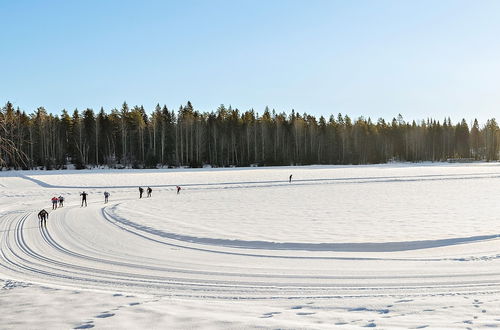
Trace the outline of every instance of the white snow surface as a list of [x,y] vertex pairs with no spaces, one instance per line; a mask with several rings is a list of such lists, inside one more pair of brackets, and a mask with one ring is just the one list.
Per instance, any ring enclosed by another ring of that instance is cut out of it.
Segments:
[[[0,329],[258,329],[344,329],[364,327],[391,328],[443,328],[456,329],[500,327],[500,163],[444,164],[423,163],[362,166],[319,166],[256,168],[155,170],[0,171]],[[44,207],[50,214],[46,229],[39,226],[37,213]],[[66,197],[65,206],[51,211],[50,198],[61,195]],[[138,186],[153,188],[152,197],[139,199]],[[80,207],[80,192],[89,192],[87,207]],[[111,194],[109,203],[104,204],[104,190]],[[175,185],[183,187],[177,195]]]

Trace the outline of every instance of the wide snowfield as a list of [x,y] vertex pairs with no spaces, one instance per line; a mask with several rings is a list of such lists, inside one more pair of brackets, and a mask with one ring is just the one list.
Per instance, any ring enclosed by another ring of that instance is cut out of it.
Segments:
[[[106,329],[237,328],[305,328],[320,329],[369,327],[386,328],[488,328],[500,326],[500,163],[459,165],[441,164],[357,166],[328,166],[193,170],[121,170],[0,172],[0,329],[71,329],[102,328]],[[36,215],[42,207],[50,212],[47,228],[40,228]],[[65,206],[51,211],[50,197],[66,196]],[[139,199],[138,186],[153,187],[152,197]],[[89,193],[87,207],[80,207],[80,193],[84,190]],[[104,205],[104,190],[111,192],[110,202]],[[177,195],[175,185],[183,187]]]

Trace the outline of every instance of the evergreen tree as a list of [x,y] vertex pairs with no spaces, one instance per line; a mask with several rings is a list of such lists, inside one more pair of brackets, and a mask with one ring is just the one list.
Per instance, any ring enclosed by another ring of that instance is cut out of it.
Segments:
[[382,117],[375,123],[369,118],[360,117],[354,120],[347,115],[341,115],[318,118],[307,113],[299,114],[293,110],[288,114],[266,107],[261,115],[252,109],[242,112],[238,109],[221,104],[214,112],[199,112],[189,101],[175,112],[158,103],[150,114],[143,106],[134,106],[131,110],[125,101],[119,109],[112,109],[108,115],[102,107],[97,115],[89,108],[80,113],[76,108],[71,115],[63,109],[60,116],[49,113],[41,106],[29,115],[9,102],[0,110],[0,166],[13,168],[28,167],[60,168],[71,162],[79,168],[102,165],[127,167],[186,166],[197,167],[207,164],[215,166],[246,166],[257,163],[263,165],[316,164],[354,164],[383,163],[391,160],[410,161],[443,161],[449,158],[473,158],[479,160],[497,160],[500,147],[500,130],[495,119],[490,119],[481,127],[476,119],[470,127],[464,119],[454,125],[448,116],[442,123],[431,118],[420,121],[405,121],[400,114],[387,123]]

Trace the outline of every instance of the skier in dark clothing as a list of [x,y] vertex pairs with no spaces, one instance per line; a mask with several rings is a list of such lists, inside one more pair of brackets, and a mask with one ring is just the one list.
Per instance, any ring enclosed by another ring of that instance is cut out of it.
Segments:
[[63,207],[64,203],[64,198],[63,196],[59,196],[58,198],[59,202],[59,207]]
[[141,199],[144,191],[144,189],[142,187],[139,187],[139,191],[140,197]]
[[87,206],[87,202],[86,199],[88,194],[84,191],[79,195],[82,196],[82,202],[81,207],[83,207],[84,202],[86,207]]
[[48,218],[49,214],[45,209],[43,209],[38,213],[38,217],[40,221],[40,225],[43,226],[43,225],[46,226],[46,219]]
[[153,188],[148,187],[147,190],[147,197],[151,197],[152,189]]
[[289,177],[289,183],[291,183],[292,179],[292,173]]
[[176,186],[177,191],[177,195],[178,193],[179,195],[181,188],[180,186]]
[[105,199],[105,203],[108,203],[108,199],[110,195],[109,192],[105,191],[104,194]]

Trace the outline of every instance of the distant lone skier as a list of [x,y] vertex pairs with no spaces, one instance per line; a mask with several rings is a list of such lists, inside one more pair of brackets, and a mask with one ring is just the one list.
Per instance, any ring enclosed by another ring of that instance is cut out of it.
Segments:
[[138,198],[142,198],[142,197],[144,190],[142,187],[139,187],[139,191],[140,197]]
[[84,203],[85,203],[85,207],[87,207],[87,196],[88,194],[84,191],[79,195],[82,196],[82,202],[81,206],[82,208]]
[[177,195],[178,193],[179,195],[181,188],[180,186],[176,186],[177,191]]
[[40,226],[45,226],[46,228],[46,221],[49,215],[49,213],[44,209],[43,209],[38,213],[38,217],[40,221]]
[[289,183],[291,183],[292,179],[292,173],[289,177]]
[[152,189],[153,188],[148,187],[147,190],[147,197],[151,197]]
[[59,202],[59,207],[63,207],[64,205],[64,198],[63,196],[59,196],[58,198]]
[[54,196],[51,200],[52,202],[52,208],[53,210],[57,209],[58,201],[59,201],[57,197]]
[[108,203],[108,199],[110,195],[109,192],[105,191],[104,193],[105,203]]

